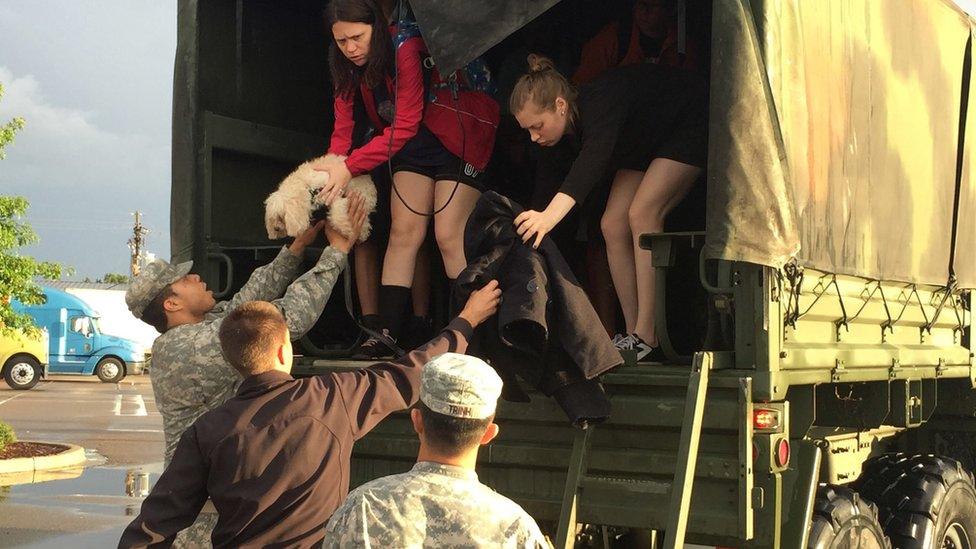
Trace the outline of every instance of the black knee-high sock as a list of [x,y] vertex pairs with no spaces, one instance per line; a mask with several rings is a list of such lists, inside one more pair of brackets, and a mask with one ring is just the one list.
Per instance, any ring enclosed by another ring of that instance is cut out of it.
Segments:
[[380,312],[383,327],[389,330],[391,335],[396,339],[400,339],[407,306],[411,296],[411,288],[407,287],[382,285],[379,290]]
[[447,278],[449,291],[448,294],[448,309],[449,317],[452,318],[459,314],[464,303],[458,303],[457,290],[455,286],[456,284],[456,278]]
[[363,315],[360,320],[361,324],[365,327],[372,330],[378,330],[382,329],[382,321],[379,314],[370,314],[366,315]]

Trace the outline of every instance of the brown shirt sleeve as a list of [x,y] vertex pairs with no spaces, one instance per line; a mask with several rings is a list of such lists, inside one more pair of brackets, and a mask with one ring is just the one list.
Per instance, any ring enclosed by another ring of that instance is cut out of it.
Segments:
[[382,362],[361,370],[331,374],[334,385],[338,391],[347,415],[352,436],[356,441],[366,434],[390,413],[408,408],[418,400],[421,376],[421,367],[434,357],[446,352],[465,353],[474,328],[462,318],[455,318],[433,340],[393,362]]
[[195,426],[191,426],[183,434],[171,461],[142,505],[140,515],[124,530],[118,548],[143,547],[163,548],[172,546],[178,532],[191,525],[197,517],[208,497],[206,485],[209,470],[199,448]]

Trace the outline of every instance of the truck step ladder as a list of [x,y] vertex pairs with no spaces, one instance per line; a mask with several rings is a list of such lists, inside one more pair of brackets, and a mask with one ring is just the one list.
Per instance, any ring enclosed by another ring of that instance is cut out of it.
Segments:
[[[694,479],[712,355],[707,352],[697,352],[692,363],[683,417],[690,419],[682,426],[675,474],[670,489],[669,516],[665,530],[665,549],[683,549]],[[659,494],[663,498],[668,496],[668,490],[661,489],[658,483],[645,483],[588,475],[589,455],[595,426],[591,425],[576,434],[568,469],[557,534],[556,549],[571,549],[574,545],[578,511],[588,488],[619,491],[622,497],[635,492]]]

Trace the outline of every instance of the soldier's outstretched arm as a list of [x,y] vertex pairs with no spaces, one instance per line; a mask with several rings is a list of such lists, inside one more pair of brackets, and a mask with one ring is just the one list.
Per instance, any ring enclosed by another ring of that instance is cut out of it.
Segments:
[[356,194],[350,198],[348,213],[350,224],[350,236],[341,234],[327,223],[318,225],[324,232],[329,244],[314,267],[289,285],[283,297],[271,303],[276,305],[285,317],[292,339],[299,339],[315,324],[326,304],[338,277],[346,265],[348,254],[355,244],[368,215],[364,201],[360,195]]
[[218,304],[213,312],[222,316],[228,314],[243,303],[254,300],[270,301],[281,297],[290,283],[295,279],[296,271],[300,264],[305,248],[314,241],[315,237],[321,232],[325,221],[320,221],[297,237],[291,245],[282,248],[279,253],[272,262],[256,269],[242,288],[228,301]]
[[288,286],[283,297],[271,302],[282,312],[288,326],[292,339],[297,339],[304,335],[317,321],[325,306],[336,282],[347,262],[347,253],[329,246],[323,252],[315,266],[301,276]]

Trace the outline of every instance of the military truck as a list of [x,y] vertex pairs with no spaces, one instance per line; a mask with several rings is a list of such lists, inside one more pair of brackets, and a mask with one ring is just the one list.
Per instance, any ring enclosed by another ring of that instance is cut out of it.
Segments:
[[[742,547],[972,547],[976,539],[976,391],[971,321],[976,272],[976,116],[970,117],[973,20],[949,0],[788,0],[679,1],[685,21],[699,21],[710,35],[710,140],[704,229],[641,236],[641,245],[651,250],[659,282],[658,326],[667,364],[626,364],[601,377],[614,408],[609,422],[583,430],[572,428],[553,402],[535,393],[531,403],[504,403],[497,413],[502,435],[480,455],[480,479],[521,504],[551,531],[558,547],[622,543],[622,535],[649,546],[690,543]],[[174,91],[171,239],[174,260],[195,260],[196,269],[220,296],[234,292],[253,268],[272,259],[279,245],[263,235],[262,200],[297,162],[325,152],[332,123],[323,1],[180,0]],[[410,0],[436,65],[444,72],[542,31],[559,38],[601,18],[604,2]],[[348,312],[356,308],[348,271],[316,329],[304,340],[297,370],[308,373],[363,366],[342,359],[359,333]],[[356,446],[353,483],[409,469],[418,445],[405,416],[387,420]]]

